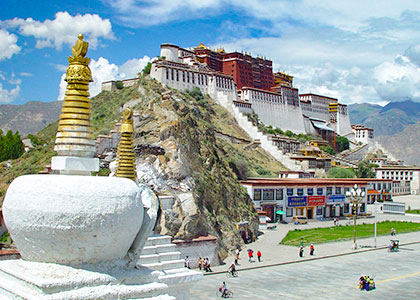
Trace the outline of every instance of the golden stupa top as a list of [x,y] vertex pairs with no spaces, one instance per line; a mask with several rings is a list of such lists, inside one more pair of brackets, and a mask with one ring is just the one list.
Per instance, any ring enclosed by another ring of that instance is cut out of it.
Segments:
[[85,57],[87,53],[88,49],[88,42],[82,40],[84,38],[83,34],[78,34],[78,39],[75,44],[72,48],[72,56],[68,57],[69,67],[67,68],[65,80],[69,83],[91,82],[93,81],[91,72],[88,66],[90,62],[90,58]]
[[76,41],[75,46],[72,47],[72,53],[73,57],[85,57],[87,53],[89,43],[83,40],[84,37],[83,34],[79,34],[78,36],[78,40]]
[[133,122],[132,118],[133,114],[133,110],[131,108],[127,108],[123,110],[122,115],[123,119],[120,127],[119,132],[124,133],[134,133]]

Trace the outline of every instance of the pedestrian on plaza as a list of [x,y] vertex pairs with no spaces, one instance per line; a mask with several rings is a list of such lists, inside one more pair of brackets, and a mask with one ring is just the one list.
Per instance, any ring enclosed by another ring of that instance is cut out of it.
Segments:
[[198,262],[199,271],[200,270],[202,270],[203,265],[203,261],[201,257],[199,257]]
[[261,257],[262,255],[259,249],[257,253],[258,262],[261,262]]
[[313,256],[314,254],[314,247],[312,243],[310,246],[310,255]]
[[254,262],[252,260],[253,254],[253,250],[252,249],[248,249],[248,253],[249,261],[250,263]]
[[300,240],[300,246],[303,247],[304,246],[303,243],[303,237],[301,237]]
[[395,236],[396,234],[396,230],[393,228],[391,228],[391,236]]
[[210,261],[208,257],[206,257],[205,261],[206,259],[207,272],[213,272],[210,266]]
[[184,267],[185,267],[189,269],[191,269],[190,266],[189,258],[190,257],[186,256],[184,262]]
[[238,257],[239,258],[237,253],[235,253],[234,256],[234,263],[235,265],[239,265],[238,261]]
[[339,218],[336,218],[336,224],[334,225],[338,226],[339,224]]
[[300,246],[299,252],[299,256],[302,257],[303,257],[303,254],[304,250],[303,246]]
[[239,259],[240,252],[239,248],[239,246],[235,251],[235,256],[236,254],[238,261]]

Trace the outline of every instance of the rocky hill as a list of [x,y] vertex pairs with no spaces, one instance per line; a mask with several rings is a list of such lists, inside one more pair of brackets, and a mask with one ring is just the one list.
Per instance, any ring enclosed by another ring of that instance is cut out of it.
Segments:
[[405,164],[410,165],[420,165],[420,158],[419,154],[420,144],[420,122],[415,123],[407,126],[403,131],[396,134],[392,136],[380,136],[376,138],[381,145],[382,145],[396,157],[403,160]]
[[420,104],[412,101],[404,101],[400,102],[392,102],[383,107],[378,105],[374,105],[366,103],[349,105],[350,116],[352,124],[361,124],[375,129],[375,139],[397,158],[402,160],[407,164],[411,164],[420,165],[420,158],[417,154],[420,144],[420,137],[418,132],[420,119]]
[[62,101],[46,102],[32,101],[21,105],[12,105],[8,104],[4,105],[0,105],[0,129],[6,132],[10,129],[14,132],[18,130],[22,138],[29,134],[35,134],[49,124],[57,120],[61,111]]
[[[285,168],[261,148],[253,143],[228,112],[209,98],[195,92],[185,93],[164,88],[156,81],[142,78],[138,87],[125,88],[114,92],[103,92],[92,99],[92,118],[95,134],[106,134],[119,118],[121,109],[127,103],[137,111],[140,116],[135,129],[135,144],[138,148],[136,161],[139,181],[148,185],[161,195],[171,195],[174,200],[172,208],[164,210],[157,229],[160,233],[169,234],[177,238],[188,239],[201,235],[211,234],[218,237],[219,254],[222,259],[242,241],[237,232],[236,223],[245,220],[249,222],[252,237],[256,237],[257,215],[252,202],[238,179],[250,176],[266,176],[277,177],[278,171]],[[4,178],[6,183],[23,173],[36,173],[47,163],[52,155],[53,124],[48,135],[44,130],[39,134],[44,134],[44,139],[49,141],[45,147],[28,152],[22,158],[12,162],[13,168],[0,170],[0,176]],[[149,145],[160,150],[155,152],[143,145]]]
[[404,130],[408,125],[417,123],[420,119],[420,104],[412,101],[404,101],[400,102],[391,102],[384,107],[366,103],[349,105],[349,110],[351,122],[353,124],[361,124],[375,129],[375,136],[391,136]]

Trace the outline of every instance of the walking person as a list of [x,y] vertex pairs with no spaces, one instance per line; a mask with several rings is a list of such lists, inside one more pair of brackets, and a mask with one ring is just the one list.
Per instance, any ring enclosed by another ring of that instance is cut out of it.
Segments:
[[252,263],[253,262],[252,259],[253,255],[253,251],[254,250],[250,249],[248,251],[249,262]]
[[185,267],[189,269],[191,269],[190,266],[189,258],[190,257],[186,256],[184,262],[184,267]]
[[259,249],[257,253],[258,262],[261,262],[261,257],[262,255]]
[[312,243],[310,246],[310,255],[313,256],[314,254],[314,247]]
[[199,270],[202,270],[203,262],[202,258],[200,257],[199,256],[198,262],[198,266]]
[[299,252],[299,256],[302,257],[303,257],[303,254],[304,250],[303,246],[300,246]]
[[210,266],[210,261],[208,257],[206,257],[206,263],[208,272],[213,272]]

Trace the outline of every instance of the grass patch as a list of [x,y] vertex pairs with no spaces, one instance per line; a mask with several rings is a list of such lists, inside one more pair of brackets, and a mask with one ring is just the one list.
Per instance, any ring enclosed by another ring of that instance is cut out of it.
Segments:
[[[311,243],[317,244],[331,242],[335,241],[350,240],[353,238],[353,225],[340,226],[323,228],[303,229],[297,229],[288,232],[288,233],[279,244],[293,246],[299,246],[301,239],[305,246]],[[391,221],[377,222],[377,235],[389,235],[391,228],[395,229],[397,233],[403,233],[416,231],[420,231],[420,223]],[[356,226],[356,237],[359,238],[369,237],[374,235],[374,224],[361,224]]]
[[420,209],[412,209],[414,210],[408,209],[410,210],[406,210],[406,213],[415,214],[420,214]]

